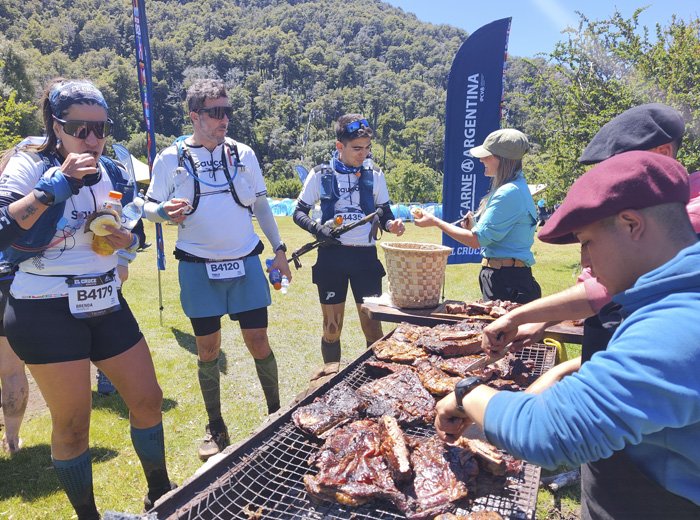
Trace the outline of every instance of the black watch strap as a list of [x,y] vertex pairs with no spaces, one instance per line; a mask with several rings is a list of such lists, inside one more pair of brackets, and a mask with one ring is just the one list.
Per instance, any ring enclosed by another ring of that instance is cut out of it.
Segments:
[[52,206],[55,200],[54,195],[38,189],[33,189],[33,193],[37,201],[46,206]]
[[462,404],[464,397],[476,387],[482,384],[484,382],[480,377],[472,376],[467,378],[460,380],[455,387],[455,396],[457,408],[459,411],[464,412],[463,404]]
[[287,247],[285,243],[283,242],[281,242],[275,249],[275,253],[281,250],[282,252],[286,253],[287,251]]

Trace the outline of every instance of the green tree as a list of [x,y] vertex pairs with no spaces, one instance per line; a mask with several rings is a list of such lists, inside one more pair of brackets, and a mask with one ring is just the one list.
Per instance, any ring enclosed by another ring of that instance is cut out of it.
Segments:
[[408,160],[403,159],[399,159],[389,173],[387,173],[387,185],[392,200],[404,202],[437,202],[441,201],[442,186],[442,175],[425,165]]

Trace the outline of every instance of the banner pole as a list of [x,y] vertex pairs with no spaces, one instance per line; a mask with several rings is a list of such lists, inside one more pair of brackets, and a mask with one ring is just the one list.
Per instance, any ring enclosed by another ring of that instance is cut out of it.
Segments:
[[[152,177],[152,168],[156,153],[156,149],[153,114],[152,109],[152,80],[150,47],[145,7],[145,0],[132,0],[135,46],[138,81],[145,125],[147,133],[147,143],[149,174],[149,178]],[[155,223],[157,258],[160,325],[163,326],[163,305],[161,271],[165,270],[165,259],[162,224]]]

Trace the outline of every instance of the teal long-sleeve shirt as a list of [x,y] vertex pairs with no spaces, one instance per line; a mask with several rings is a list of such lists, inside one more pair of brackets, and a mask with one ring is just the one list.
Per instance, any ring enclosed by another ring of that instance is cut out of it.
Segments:
[[514,180],[505,184],[497,189],[489,198],[484,212],[480,215],[472,231],[477,237],[480,245],[484,250],[484,258],[513,258],[523,261],[530,267],[535,263],[534,256],[531,251],[537,221],[536,216],[536,209],[523,173],[519,172]]
[[605,458],[622,449],[646,475],[670,491],[700,505],[700,334],[700,245],[696,244],[680,252],[675,258],[640,278],[632,288],[615,296],[614,300],[622,305],[625,318],[605,351],[597,353],[576,373],[566,377],[539,395],[501,391],[491,399],[485,412],[484,425],[488,440],[516,456],[547,468],[567,464],[572,466]]

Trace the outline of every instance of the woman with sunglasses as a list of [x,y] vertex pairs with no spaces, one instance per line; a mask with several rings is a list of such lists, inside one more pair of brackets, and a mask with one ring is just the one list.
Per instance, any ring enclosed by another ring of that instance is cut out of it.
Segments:
[[482,145],[471,149],[472,156],[479,158],[485,167],[484,175],[491,178],[491,187],[474,216],[468,215],[459,226],[448,223],[426,212],[414,213],[414,223],[419,227],[435,226],[454,239],[470,247],[483,250],[482,268],[478,279],[484,301],[503,300],[521,303],[527,303],[541,297],[541,289],[532,274],[531,267],[535,262],[531,249],[537,222],[537,213],[522,170],[522,158],[529,149],[529,143],[525,134],[515,129],[501,129],[489,134]]
[[[143,504],[148,509],[155,500],[171,489],[165,462],[161,409],[162,392],[157,382],[149,349],[136,321],[121,293],[116,254],[100,255],[92,250],[93,234],[85,224],[89,217],[98,211],[114,186],[101,155],[112,126],[103,94],[90,82],[58,80],[50,86],[41,103],[46,135],[45,143],[13,154],[4,167],[0,197],[0,243],[5,259],[17,265],[4,317],[5,332],[13,349],[29,368],[51,412],[52,423],[51,452],[56,474],[80,520],[99,519],[94,498],[90,452],[88,444],[91,404],[90,361],[107,374],[117,388],[129,410],[132,443],[145,472],[149,490]],[[138,243],[129,231],[112,227],[105,240],[116,250],[132,247]]]

